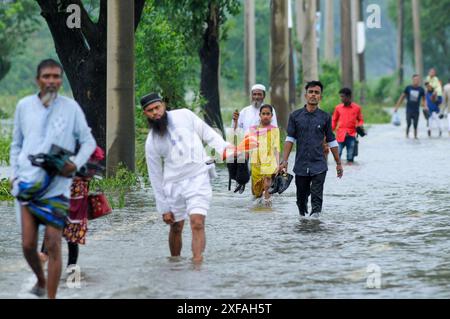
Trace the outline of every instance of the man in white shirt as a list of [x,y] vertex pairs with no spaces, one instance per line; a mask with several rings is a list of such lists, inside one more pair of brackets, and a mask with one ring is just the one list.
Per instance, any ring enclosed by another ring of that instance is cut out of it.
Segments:
[[449,116],[450,110],[450,78],[445,86],[444,86],[443,91],[444,107],[444,111],[446,117],[447,115],[448,126],[449,136],[450,134],[450,114]]
[[[47,288],[49,298],[55,298],[61,274],[61,238],[69,206],[70,188],[72,181],[71,175],[79,168],[85,164],[95,149],[96,143],[87,124],[84,114],[79,105],[73,100],[57,94],[62,84],[63,69],[59,63],[50,59],[41,62],[38,67],[36,80],[40,89],[39,93],[22,99],[17,105],[14,120],[13,138],[10,151],[10,162],[12,169],[11,183],[13,187],[12,192],[17,198],[20,205],[23,253],[29,265],[37,277],[37,282],[31,292],[39,296],[43,296]],[[77,140],[80,145],[80,149],[76,156],[61,163],[61,169],[56,176],[47,172],[41,167],[33,166],[29,159],[29,155],[48,154],[54,145],[74,153]],[[48,269],[48,276],[46,280],[37,251],[38,230],[39,224],[45,225],[45,245],[48,251],[49,260]]]
[[[244,134],[248,132],[249,128],[258,124],[259,126],[260,118],[259,110],[264,101],[266,94],[266,89],[264,85],[259,84],[255,84],[251,89],[251,93],[252,103],[248,106],[243,109],[240,113],[236,111],[233,115],[232,126],[234,128],[241,130]],[[276,112],[274,107],[273,112],[273,117],[271,123],[272,126],[278,127],[277,122]]]
[[146,142],[145,149],[149,175],[155,198],[157,211],[161,214],[164,222],[170,226],[169,239],[169,247],[172,256],[180,256],[182,245],[182,232],[185,219],[189,216],[192,233],[192,244],[193,262],[198,263],[202,261],[205,247],[205,218],[209,209],[212,196],[212,189],[210,183],[210,177],[214,175],[214,164],[209,164],[210,160],[204,148],[203,143],[207,144],[225,158],[227,154],[234,155],[235,147],[223,140],[223,138],[196,115],[188,109],[180,109],[166,112],[166,107],[160,96],[154,92],[141,98],[141,106],[150,126],[150,130]]

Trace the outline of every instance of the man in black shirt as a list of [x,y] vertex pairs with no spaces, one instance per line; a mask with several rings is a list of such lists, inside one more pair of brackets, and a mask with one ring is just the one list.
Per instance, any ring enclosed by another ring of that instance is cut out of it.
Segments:
[[312,210],[310,216],[318,217],[322,210],[323,196],[323,187],[328,167],[323,148],[324,138],[330,149],[336,162],[337,175],[340,179],[343,175],[343,170],[339,156],[338,145],[335,136],[332,131],[331,116],[318,108],[322,97],[323,85],[318,81],[312,81],[306,84],[306,92],[305,96],[307,103],[304,107],[291,113],[289,119],[283,159],[279,167],[279,171],[286,171],[287,169],[289,155],[295,142],[297,146],[295,165],[293,170],[296,176],[297,198],[297,205],[299,209],[299,213],[303,216],[307,215],[307,204],[310,193],[311,197]]
[[414,128],[414,138],[417,139],[417,131],[419,116],[419,108],[421,103],[424,110],[426,110],[425,101],[425,93],[424,89],[420,85],[420,75],[414,74],[412,80],[412,85],[407,86],[402,94],[399,99],[395,107],[394,112],[398,112],[397,111],[406,96],[407,101],[406,110],[406,119],[407,123],[406,134],[406,138],[409,138],[409,133],[411,122],[413,122]]

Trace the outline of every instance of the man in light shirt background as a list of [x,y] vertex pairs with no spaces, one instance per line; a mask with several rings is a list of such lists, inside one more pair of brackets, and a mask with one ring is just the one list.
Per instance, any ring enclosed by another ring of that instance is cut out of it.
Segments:
[[[235,111],[233,115],[232,123],[232,127],[236,129],[241,131],[243,134],[247,133],[251,126],[260,125],[260,108],[263,104],[266,96],[266,89],[264,85],[260,84],[255,84],[251,90],[251,105],[244,108],[241,112]],[[278,127],[275,106],[273,111],[273,115],[271,123],[272,126]]]
[[450,136],[450,115],[449,117],[450,109],[450,78],[447,83],[443,88],[444,111],[446,118],[447,116],[448,126],[448,131]]

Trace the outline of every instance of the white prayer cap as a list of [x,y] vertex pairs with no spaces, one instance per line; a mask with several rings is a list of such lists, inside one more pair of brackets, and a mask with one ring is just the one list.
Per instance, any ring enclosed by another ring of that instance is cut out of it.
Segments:
[[262,90],[262,91],[266,92],[266,87],[264,85],[260,84],[256,84],[251,88],[251,92],[253,92],[255,90]]

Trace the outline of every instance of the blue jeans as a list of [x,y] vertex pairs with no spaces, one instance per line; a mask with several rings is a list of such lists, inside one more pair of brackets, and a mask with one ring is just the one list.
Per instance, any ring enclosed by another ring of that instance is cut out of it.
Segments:
[[354,137],[347,135],[344,142],[340,143],[339,144],[339,155],[340,159],[342,156],[342,152],[344,148],[345,146],[347,150],[347,161],[353,162],[354,158],[354,149],[355,145],[356,137]]

